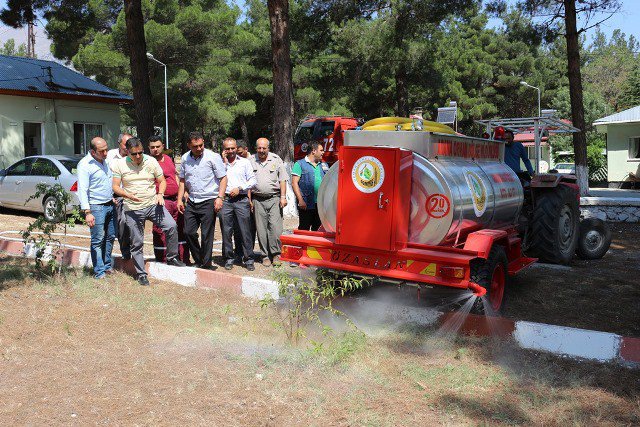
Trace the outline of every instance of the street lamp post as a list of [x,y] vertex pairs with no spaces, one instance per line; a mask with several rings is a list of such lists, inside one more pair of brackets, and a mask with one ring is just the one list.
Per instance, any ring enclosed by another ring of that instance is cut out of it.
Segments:
[[540,99],[541,93],[540,88],[533,86],[529,84],[525,81],[521,81],[520,84],[527,87],[537,90],[538,100],[538,117],[541,117],[541,97]]
[[164,89],[165,111],[165,140],[166,148],[169,149],[169,137],[168,114],[168,108],[167,85],[167,66],[163,63],[155,58],[151,53],[147,52],[146,54],[147,58],[163,66],[164,68]]
[[534,127],[535,147],[536,163],[535,167],[536,173],[540,173],[540,163],[542,155],[541,150],[541,138],[539,124],[539,120],[541,116],[540,88],[533,86],[529,84],[525,81],[521,81],[520,84],[527,87],[532,88],[537,90],[538,100],[538,118],[534,120]]

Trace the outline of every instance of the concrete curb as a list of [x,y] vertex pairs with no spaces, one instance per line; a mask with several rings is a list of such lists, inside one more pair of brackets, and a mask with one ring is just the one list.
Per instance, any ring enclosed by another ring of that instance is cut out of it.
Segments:
[[[510,319],[479,316],[468,314],[463,317],[458,313],[442,313],[398,305],[354,299],[349,302],[366,309],[359,312],[375,313],[376,320],[397,324],[408,323],[424,325],[443,324],[445,330],[448,323],[456,325],[454,332],[482,336],[512,337],[521,348],[552,353],[562,356],[601,362],[614,362],[633,367],[640,367],[640,338],[626,337],[611,333],[573,328],[525,321],[514,321]],[[175,267],[160,263],[148,261],[146,266],[149,276],[160,280],[169,281],[182,286],[206,289],[226,290],[235,294],[257,299],[269,296],[275,299],[279,299],[278,284],[270,280],[245,276],[237,276],[225,272],[205,270],[192,267]],[[34,258],[36,248],[31,245],[25,245],[20,241],[0,237],[0,251],[13,255]],[[90,252],[71,249],[62,249],[58,256],[64,264],[74,267],[91,267]],[[128,274],[134,274],[133,264],[118,257],[115,261],[115,268]],[[357,327],[359,320],[357,315],[351,319]]]
[[[178,284],[182,286],[206,289],[226,290],[232,293],[258,299],[269,295],[276,300],[279,296],[277,283],[270,280],[235,275],[220,271],[215,271],[200,269],[193,267],[175,267],[152,261],[146,261],[145,268],[149,277]],[[91,261],[90,252],[64,248],[58,252],[58,259],[65,265],[78,268],[91,267]],[[13,255],[35,258],[36,247],[31,244],[24,245],[21,241],[0,237],[0,251]],[[124,260],[119,257],[114,257],[114,268],[127,274],[131,275],[135,274],[133,263],[129,260]],[[50,247],[44,253],[49,255],[53,252]]]

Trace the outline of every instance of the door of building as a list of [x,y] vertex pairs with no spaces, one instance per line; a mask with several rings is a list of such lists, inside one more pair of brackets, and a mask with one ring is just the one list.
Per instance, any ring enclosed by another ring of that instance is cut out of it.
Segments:
[[43,140],[42,123],[25,122],[23,123],[24,145],[24,149],[25,157],[43,154]]

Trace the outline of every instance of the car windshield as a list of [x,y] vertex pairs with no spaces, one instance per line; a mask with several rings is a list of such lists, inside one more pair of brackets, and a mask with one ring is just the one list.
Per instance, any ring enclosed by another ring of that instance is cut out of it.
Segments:
[[298,127],[293,141],[297,144],[300,144],[304,142],[308,142],[312,140],[314,122],[307,122],[309,123],[304,123]]
[[77,166],[79,162],[79,159],[63,159],[59,160],[68,171],[72,174],[77,174]]

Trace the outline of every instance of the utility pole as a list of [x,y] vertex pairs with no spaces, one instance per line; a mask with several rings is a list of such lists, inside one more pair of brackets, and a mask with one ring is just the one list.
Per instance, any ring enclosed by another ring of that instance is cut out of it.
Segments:
[[28,30],[27,41],[27,57],[31,58],[35,58],[35,40],[34,23],[32,22],[28,22],[27,26]]

